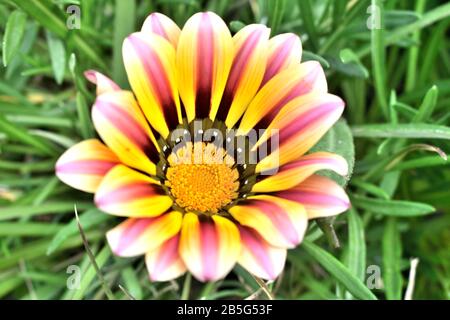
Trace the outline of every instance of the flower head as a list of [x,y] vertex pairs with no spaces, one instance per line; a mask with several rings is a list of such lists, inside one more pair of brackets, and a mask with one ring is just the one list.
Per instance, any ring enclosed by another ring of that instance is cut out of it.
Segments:
[[94,71],[86,72],[87,79],[97,85],[97,98],[92,110],[92,119],[100,138],[80,142],[65,152],[56,164],[56,172],[59,178],[72,187],[95,194],[95,203],[103,212],[128,218],[107,233],[108,242],[116,255],[127,257],[145,254],[147,267],[152,281],[163,281],[176,278],[188,270],[200,281],[210,281],[224,278],[237,262],[257,277],[275,279],[283,269],[287,250],[301,243],[309,219],[336,215],[349,208],[349,200],[342,188],[330,179],[316,174],[318,170],[328,169],[343,175],[347,175],[347,163],[341,156],[325,152],[307,152],[341,116],[344,106],[342,99],[328,93],[326,79],[319,63],[312,61],[301,63],[301,41],[295,34],[283,34],[269,38],[270,30],[262,24],[248,25],[232,36],[221,18],[211,12],[194,14],[181,29],[165,15],[154,13],[147,18],[141,31],[127,37],[123,45],[123,58],[132,92],[123,90],[106,76]]

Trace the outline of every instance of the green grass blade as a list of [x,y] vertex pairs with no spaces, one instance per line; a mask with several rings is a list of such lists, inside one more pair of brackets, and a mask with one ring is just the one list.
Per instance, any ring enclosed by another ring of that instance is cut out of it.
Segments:
[[12,60],[17,53],[18,55],[18,49],[20,48],[23,37],[25,32],[26,22],[26,14],[20,11],[16,10],[9,17],[6,26],[5,32],[3,38],[3,49],[2,53],[3,61],[3,65],[6,67]]
[[334,277],[354,296],[359,299],[366,300],[375,300],[377,299],[375,295],[347,268],[338,260],[332,255],[326,251],[312,243],[304,241],[301,247],[313,258],[326,270]]
[[121,1],[123,0],[116,0],[115,3],[114,35],[113,56],[113,69],[113,78],[117,83],[123,87],[127,82],[126,75],[122,60],[122,44],[125,37],[135,31],[135,26],[136,4],[135,0]]
[[401,240],[395,218],[389,218],[385,224],[382,244],[383,252],[383,279],[387,299],[392,300],[400,300],[402,296],[402,285],[403,281],[400,268],[401,262]]
[[298,3],[301,15],[303,21],[304,27],[308,35],[308,39],[312,49],[315,53],[318,49],[319,45],[318,33],[315,26],[314,15],[312,9],[311,0],[299,0]]
[[354,137],[363,138],[388,138],[392,137],[395,138],[440,139],[450,140],[450,127],[440,125],[426,124],[394,124],[396,125],[388,124],[368,124],[366,125],[362,125],[352,126],[351,129]]
[[420,122],[424,122],[428,121],[432,114],[436,106],[439,90],[438,92],[438,87],[434,85],[430,89],[425,96],[421,105],[417,113],[411,121],[415,123]]
[[14,124],[7,120],[4,116],[0,114],[0,132],[4,133],[12,139],[16,141],[19,141],[33,147],[38,151],[44,155],[49,155],[53,156],[59,154],[59,151],[55,147],[44,140],[34,136],[28,133],[26,129]]
[[375,90],[379,104],[384,115],[386,118],[388,115],[387,93],[386,88],[385,53],[384,34],[384,12],[382,0],[372,0],[372,8],[376,8],[372,15],[374,15],[374,19],[380,19],[380,25],[372,25],[371,32],[371,53],[373,74],[375,86]]
[[433,213],[435,210],[435,208],[429,205],[424,203],[407,201],[399,200],[388,200],[367,198],[367,197],[356,195],[351,196],[353,205],[360,208],[376,214],[380,214],[388,216],[401,217],[414,217],[421,216]]
[[55,79],[58,84],[62,84],[64,78],[66,67],[66,52],[65,47],[62,41],[49,32],[47,32],[47,40],[51,62],[53,72]]

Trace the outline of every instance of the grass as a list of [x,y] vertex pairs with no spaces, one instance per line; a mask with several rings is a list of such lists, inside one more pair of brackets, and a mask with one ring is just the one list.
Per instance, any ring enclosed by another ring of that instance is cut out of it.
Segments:
[[[183,0],[127,1],[126,7],[122,0],[0,0],[0,31],[2,63],[0,70],[0,298],[27,299],[220,299],[248,297],[286,299],[403,299],[408,288],[414,299],[450,299],[450,167],[445,154],[450,152],[450,5],[447,1],[427,0],[407,1],[355,0],[283,0],[215,1]],[[107,73],[123,86],[128,85],[121,60],[121,42],[126,35],[138,29],[149,12],[158,11],[171,17],[181,26],[193,12],[210,9],[221,15],[234,32],[249,23],[264,23],[272,28],[272,33],[293,32],[301,36],[304,50],[303,60],[318,60],[326,70],[330,92],[340,95],[346,102],[345,121],[341,120],[317,147],[341,154],[347,158],[353,170],[351,180],[337,180],[346,185],[354,207],[334,220],[311,222],[304,244],[290,252],[284,274],[273,283],[263,283],[238,266],[226,280],[202,285],[188,275],[167,283],[152,283],[148,280],[143,259],[123,259],[113,256],[105,242],[104,233],[118,221],[96,210],[90,196],[63,185],[54,177],[54,162],[61,153],[75,142],[95,136],[89,116],[95,90],[82,77],[83,71],[93,68]],[[65,23],[75,17],[66,11],[69,4],[81,7],[81,29],[70,30]],[[414,285],[409,277],[411,258],[419,259]],[[74,203],[77,207],[84,243],[74,215]],[[74,290],[67,284],[78,281],[80,289]]]

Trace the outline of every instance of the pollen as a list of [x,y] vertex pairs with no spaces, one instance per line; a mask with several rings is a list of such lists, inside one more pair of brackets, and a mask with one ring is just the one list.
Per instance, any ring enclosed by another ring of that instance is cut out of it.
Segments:
[[177,205],[187,211],[191,211],[208,214],[214,214],[237,197],[239,185],[239,174],[237,169],[233,168],[234,161],[232,157],[228,156],[222,148],[218,148],[211,143],[198,142],[194,144],[190,143],[171,154],[168,159],[170,165],[166,173],[166,179],[165,184],[169,189]]

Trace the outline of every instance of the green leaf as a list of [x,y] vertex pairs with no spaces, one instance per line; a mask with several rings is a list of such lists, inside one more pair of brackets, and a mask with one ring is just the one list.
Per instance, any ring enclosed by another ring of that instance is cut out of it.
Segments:
[[279,0],[275,1],[268,1],[267,4],[268,8],[267,9],[269,20],[269,25],[271,29],[271,31],[273,35],[277,34],[278,29],[282,21],[283,16],[286,8],[286,0]]
[[298,2],[303,22],[304,27],[308,35],[308,39],[313,50],[313,51],[317,51],[319,45],[318,41],[319,41],[317,30],[316,30],[314,14],[312,9],[311,0],[300,0]]
[[324,69],[329,69],[330,67],[330,63],[323,57],[310,51],[304,50],[302,52],[302,61],[309,61],[314,60],[319,62]]
[[[326,270],[334,277],[354,296],[359,299],[368,300],[377,300],[376,296],[346,267],[337,259],[331,254],[319,247],[305,240],[302,244],[301,248],[302,248],[313,258]],[[294,255],[296,250],[293,250]]]
[[74,291],[74,295],[72,296],[72,300],[78,300],[83,299],[89,287],[94,280],[97,275],[98,278],[98,274],[96,268],[97,266],[100,270],[112,255],[111,250],[107,244],[97,255],[95,258],[96,267],[91,263],[88,268],[88,269],[83,272],[79,288]]
[[92,126],[92,122],[90,118],[90,111],[85,99],[83,95],[79,92],[78,92],[76,97],[77,105],[77,109],[78,113],[81,132],[82,138],[87,139],[95,137],[94,131]]
[[385,224],[382,244],[383,252],[383,280],[387,299],[392,300],[401,300],[402,286],[403,281],[400,268],[401,264],[401,258],[402,244],[395,218],[389,218]]
[[363,222],[358,214],[355,209],[350,209],[347,215],[348,223],[349,240],[348,253],[348,265],[350,272],[356,276],[360,281],[364,281],[366,272],[366,248],[364,228]]
[[351,49],[347,48],[340,50],[339,56],[343,64],[355,64],[360,69],[363,74],[364,78],[368,78],[369,76],[369,72],[366,67],[362,64],[360,60],[357,56]]
[[375,185],[357,178],[351,180],[351,184],[355,186],[368,193],[380,198],[388,200],[390,198],[388,194],[381,188]]
[[371,7],[376,8],[376,12],[372,12],[373,19],[380,18],[381,26],[372,26],[371,31],[371,51],[373,75],[377,100],[379,103],[384,116],[388,116],[387,92],[386,87],[386,74],[385,67],[386,69],[384,34],[384,10],[382,0],[371,0]]
[[49,236],[53,235],[61,229],[61,225],[37,222],[26,223],[20,222],[0,222],[0,236]]
[[47,39],[52,68],[55,79],[58,84],[60,84],[63,82],[66,68],[66,52],[65,47],[62,41],[49,32],[47,32]]
[[13,124],[9,121],[0,113],[0,132],[3,132],[13,140],[23,142],[23,143],[33,147],[43,155],[56,155],[60,152],[55,147],[44,140],[34,136],[29,133],[26,129],[19,126]]
[[413,122],[417,123],[418,122],[426,122],[431,116],[436,106],[439,91],[437,86],[433,85],[429,90],[425,96],[421,105],[419,108],[418,112],[414,117],[412,121]]
[[386,10],[384,16],[385,16],[385,20],[384,24],[387,29],[395,28],[413,23],[417,21],[421,18],[421,15],[413,11],[405,10]]
[[113,57],[113,78],[119,85],[123,87],[127,82],[126,75],[122,60],[122,48],[123,40],[130,34],[135,31],[136,2],[133,0],[124,1],[120,0],[116,0],[115,3],[114,34]]
[[340,155],[345,158],[348,164],[349,172],[348,176],[342,177],[332,172],[323,172],[320,174],[331,178],[337,182],[342,186],[345,186],[352,174],[355,162],[355,153],[353,139],[350,128],[348,126],[345,120],[339,120],[327,133],[311,150],[311,152],[320,151],[326,151]]
[[245,25],[243,22],[236,20],[229,22],[229,26],[232,32],[237,32],[246,26]]
[[443,139],[450,140],[450,127],[430,124],[394,124],[396,125],[388,124],[369,124],[365,125],[360,125],[352,126],[351,129],[354,137],[386,138],[392,137],[399,138],[416,138]]
[[[69,212],[73,211],[73,207],[74,205],[73,201],[62,201],[60,202],[47,202],[43,204],[37,206],[21,205],[13,205],[6,207],[0,207],[0,221],[17,218],[20,218],[38,215],[49,214],[60,214]],[[92,208],[93,205],[92,202],[77,202],[78,209],[83,209]]]
[[24,35],[26,24],[26,14],[21,11],[15,10],[9,17],[7,22],[3,39],[3,64],[5,67],[8,65],[18,52]]
[[393,200],[373,199],[358,195],[351,196],[352,201],[351,201],[354,206],[364,209],[368,211],[376,214],[380,214],[388,216],[401,217],[414,217],[426,215],[434,212],[435,208],[429,205],[424,203],[407,201],[399,200]]
[[143,296],[143,292],[135,269],[131,267],[124,268],[121,274],[124,281],[125,286],[127,290],[131,295],[131,296],[137,300],[141,300]]
[[[46,254],[50,255],[62,245],[66,239],[74,235],[78,234],[77,222],[75,218],[74,218],[55,234],[49,246],[48,246]],[[82,225],[84,230],[89,230],[91,227],[96,226],[105,221],[110,217],[97,209],[92,209],[87,211],[80,215],[80,221]],[[79,207],[79,205],[76,206]]]

